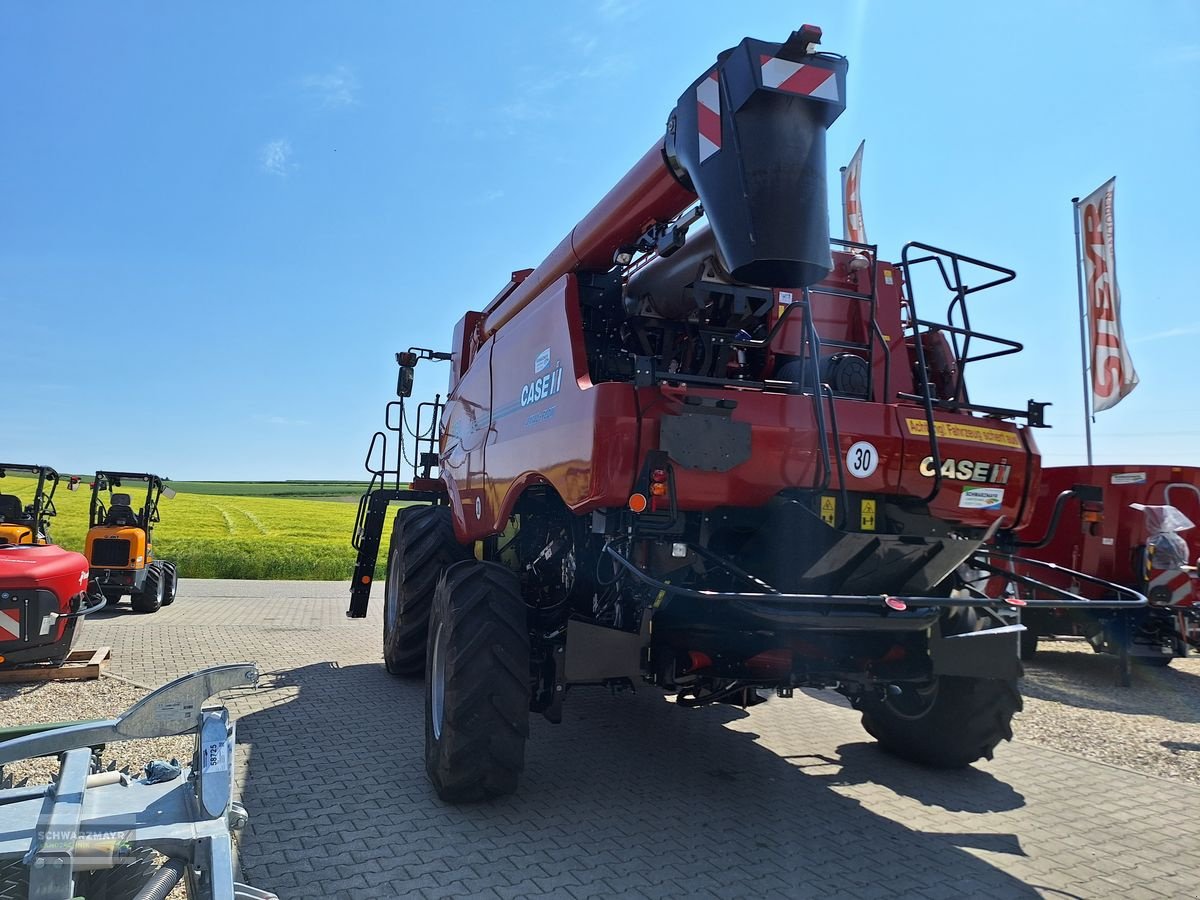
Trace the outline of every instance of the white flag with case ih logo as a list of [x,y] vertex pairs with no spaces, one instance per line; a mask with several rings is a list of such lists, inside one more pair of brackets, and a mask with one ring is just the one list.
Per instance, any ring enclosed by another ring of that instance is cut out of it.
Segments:
[[1115,176],[1082,201],[1079,206],[1085,285],[1088,307],[1093,403],[1093,412],[1105,410],[1114,406],[1137,386],[1139,380],[1127,348],[1120,319],[1120,295],[1116,278],[1113,207],[1115,184]]
[[862,158],[865,141],[862,141],[855,153],[849,165],[843,172],[844,221],[844,234],[846,240],[859,243],[866,243],[867,241],[861,206],[860,193]]

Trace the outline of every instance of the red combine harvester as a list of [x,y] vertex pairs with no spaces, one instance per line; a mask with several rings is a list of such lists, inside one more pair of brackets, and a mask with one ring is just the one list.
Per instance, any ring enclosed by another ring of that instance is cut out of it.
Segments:
[[[490,303],[460,320],[449,353],[417,349],[398,354],[400,400],[388,404],[387,429],[401,438],[392,467],[385,432],[376,433],[366,459],[373,482],[361,501],[353,541],[359,552],[348,615],[364,617],[389,502],[402,501],[389,542],[383,619],[385,666],[396,675],[426,677],[426,769],[441,798],[470,801],[513,791],[522,770],[530,711],[559,722],[564,698],[576,687],[658,685],[685,708],[719,702],[748,706],[802,687],[833,687],[861,710],[865,727],[888,750],[924,764],[953,767],[991,756],[1020,706],[1017,633],[1006,612],[1022,601],[989,599],[972,586],[1014,559],[995,544],[999,529],[1030,523],[1041,464],[1029,426],[1041,426],[1043,403],[1009,410],[970,402],[965,379],[968,364],[1020,351],[1022,345],[971,328],[967,298],[1016,277],[1012,271],[924,244],[908,244],[893,263],[866,244],[829,240],[824,132],[844,110],[847,62],[817,49],[821,30],[806,25],[781,44],[745,39],[688,86],[667,121],[666,133],[536,269],[518,271]],[[430,358],[450,361],[449,397],[418,405],[415,424],[404,419],[416,363]],[[947,322],[922,319],[916,309],[914,271],[926,271],[950,293]],[[1138,593],[1076,574],[1107,592],[1113,607],[1145,605]],[[419,436],[409,487],[401,486],[404,429]],[[1083,596],[1058,588],[1054,604],[1089,603]]]
[[[1032,658],[1041,639],[1063,636],[1084,636],[1096,651],[1118,656],[1121,683],[1128,684],[1131,663],[1162,667],[1174,659],[1200,654],[1200,584],[1194,566],[1200,554],[1200,526],[1200,510],[1200,468],[1183,467],[1114,465],[1046,468],[1042,472],[1034,517],[1020,537],[1032,537],[1025,555],[1069,569],[1079,569],[1147,594],[1149,605],[1136,610],[1039,607],[1023,611],[1021,619],[1027,630],[1021,636],[1022,657]],[[1070,573],[1051,573],[1043,580],[1099,600],[1112,595],[1096,584],[1073,584]],[[1029,583],[1015,590],[1019,597],[1038,598],[1048,595]],[[1178,532],[1160,510],[1167,506],[1184,517]],[[1167,553],[1167,545],[1174,542],[1179,553]]]

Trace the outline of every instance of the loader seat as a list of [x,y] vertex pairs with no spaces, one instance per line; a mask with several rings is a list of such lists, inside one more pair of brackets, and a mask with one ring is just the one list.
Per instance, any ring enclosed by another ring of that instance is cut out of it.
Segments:
[[20,500],[16,495],[6,494],[0,494],[0,521],[12,523],[22,521],[30,517],[25,512],[23,506]]
[[113,493],[110,507],[106,515],[104,524],[108,526],[138,526],[137,514],[131,508],[131,498],[129,494],[123,494]]

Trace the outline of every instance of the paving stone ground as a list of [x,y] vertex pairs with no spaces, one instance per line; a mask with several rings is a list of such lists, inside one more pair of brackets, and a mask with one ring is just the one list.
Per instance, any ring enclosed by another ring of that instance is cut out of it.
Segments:
[[113,672],[151,687],[204,665],[255,660],[265,674],[260,689],[227,698],[238,722],[241,793],[252,819],[240,843],[245,880],[285,897],[520,896],[917,897],[1159,898],[1200,896],[1200,790],[1017,741],[1001,746],[994,761],[949,774],[915,767],[881,754],[837,695],[816,692],[743,710],[723,707],[684,711],[650,689],[614,697],[602,690],[573,692],[558,727],[534,718],[521,792],[495,803],[456,808],[439,802],[423,774],[423,686],[387,676],[381,661],[381,602],[374,602],[367,620],[345,619],[345,583],[182,581],[177,603],[153,616],[134,616],[124,608],[88,620],[79,646],[113,646]]

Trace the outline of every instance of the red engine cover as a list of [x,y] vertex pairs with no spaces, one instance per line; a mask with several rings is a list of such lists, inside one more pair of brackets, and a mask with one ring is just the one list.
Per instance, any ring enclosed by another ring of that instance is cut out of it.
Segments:
[[67,602],[86,588],[89,572],[89,563],[84,555],[53,545],[26,545],[18,547],[0,547],[0,590],[29,590],[44,589],[50,591],[63,602]]

